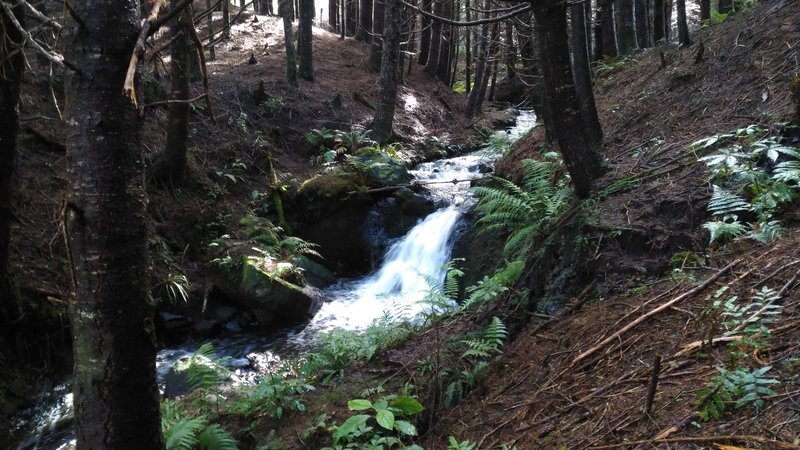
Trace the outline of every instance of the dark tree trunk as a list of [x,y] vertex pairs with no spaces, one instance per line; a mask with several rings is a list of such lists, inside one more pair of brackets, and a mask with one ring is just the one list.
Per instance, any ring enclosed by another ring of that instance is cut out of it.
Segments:
[[291,16],[293,15],[293,4],[292,0],[279,0],[279,14],[283,19],[284,32],[287,69],[286,67],[287,82],[293,86],[298,86],[295,50]]
[[372,0],[359,0],[359,26],[356,35],[357,40],[369,42],[370,38],[369,32],[370,34],[372,27]]
[[636,30],[636,37],[639,48],[648,48],[652,46],[650,41],[649,12],[648,10],[649,0],[634,0],[634,7]]
[[[430,38],[430,45],[429,52],[425,68],[425,72],[436,78],[438,65],[440,58],[440,51],[442,44],[442,22],[438,21],[432,21],[430,28],[431,29]],[[433,0],[433,14],[442,17],[442,3],[447,0]]]
[[346,36],[354,36],[356,32],[357,26],[357,7],[358,5],[357,0],[346,0]]
[[672,0],[664,0],[664,38],[665,42],[669,41],[671,37],[672,10]]
[[634,21],[633,0],[615,0],[617,22],[616,23],[618,50],[620,54],[625,55],[632,53],[637,47]]
[[665,29],[664,16],[665,0],[653,0],[653,25],[652,34],[654,43],[658,43],[665,39],[664,30]]
[[[170,65],[171,87],[169,108],[165,152],[156,167],[155,174],[156,178],[178,184],[182,183],[187,161],[187,146],[190,106],[188,102],[190,92],[189,88],[191,47],[190,32],[188,18],[185,14],[181,14],[171,23],[171,60]],[[175,6],[178,0],[171,0],[171,7]]]
[[369,60],[369,69],[375,72],[379,72],[381,67],[382,51],[382,37],[384,26],[384,16],[385,12],[384,7],[384,0],[375,0],[374,5],[374,18],[372,26],[372,35]]
[[492,63],[491,73],[492,73],[489,87],[489,91],[488,98],[490,101],[494,101],[494,94],[497,77],[498,67],[498,61],[496,58]]
[[581,198],[586,198],[590,195],[593,183],[602,170],[599,158],[586,133],[583,116],[576,92],[572,74],[568,41],[566,15],[566,3],[559,0],[542,0],[533,3],[533,8],[539,40],[546,95],[544,101],[549,103],[550,120],[553,124],[552,128],[556,134],[561,153],[574,185],[576,194]]
[[340,23],[339,32],[340,30],[340,36],[341,40],[344,40],[346,36],[346,10],[347,0],[341,0],[340,17],[339,21]]
[[481,95],[481,87],[487,78],[488,69],[488,26],[484,24],[481,26],[479,34],[476,38],[480,41],[476,64],[475,77],[475,84],[468,97],[465,113],[468,119],[474,117],[478,111],[479,97]]
[[[13,214],[14,180],[17,157],[18,112],[17,108],[20,95],[20,86],[24,70],[24,55],[21,48],[23,44],[23,36],[12,23],[12,18],[6,15],[4,10],[0,8],[0,48],[4,53],[0,60],[0,327],[4,336],[13,332],[11,325],[21,317],[16,294],[10,271],[9,258],[11,232],[10,231]],[[24,25],[25,12],[21,3],[13,6],[14,18],[20,25]],[[20,49],[14,55],[6,56],[16,49]]]
[[685,0],[676,0],[678,40],[681,47],[689,47],[692,43],[690,38],[686,14],[686,7]]
[[73,288],[69,311],[73,336],[74,367],[73,386],[77,448],[133,450],[164,448],[160,425],[160,408],[155,366],[156,350],[153,323],[153,305],[148,297],[147,218],[142,147],[140,140],[141,121],[135,107],[121,92],[133,44],[139,31],[139,0],[118,0],[100,3],[93,0],[71,0],[71,6],[83,24],[70,26],[66,58],[82,69],[86,76],[68,73],[65,123],[70,124],[67,135],[69,188],[65,228],[69,244]]
[[400,5],[398,0],[384,0],[384,7],[383,45],[380,78],[379,105],[373,123],[374,139],[382,145],[391,139],[398,85],[398,66],[400,42],[400,27],[399,23],[400,13]]
[[[453,53],[453,33],[451,25],[441,25],[441,35],[439,55],[439,60],[436,69],[436,76],[443,84],[449,84],[449,71]],[[441,0],[442,7],[440,13],[441,17],[452,18],[453,14],[452,0]]]
[[597,113],[592,87],[592,76],[588,52],[586,46],[586,40],[587,32],[585,28],[585,19],[586,15],[584,5],[576,4],[570,7],[572,30],[571,36],[573,69],[576,92],[579,100],[588,142],[592,148],[599,148],[602,143],[603,134]]
[[222,20],[222,39],[230,39],[230,26],[229,4],[229,0],[222,0],[221,4]]
[[586,32],[585,35],[585,45],[587,53],[587,57],[591,59],[593,54],[592,49],[593,24],[592,17],[592,8],[590,0],[586,0],[583,4],[584,8],[584,24]]
[[700,10],[699,14],[699,18],[701,21],[710,19],[710,0],[700,0],[698,1]]
[[593,60],[596,61],[602,59],[603,53],[603,33],[602,18],[603,16],[601,8],[599,6],[600,0],[596,1],[598,6],[595,10],[594,42],[594,47]]
[[[427,16],[421,14],[421,26],[420,49],[418,60],[418,65],[426,65],[429,57],[431,37],[431,30],[432,20]],[[431,11],[432,0],[420,0],[420,8],[427,12]]]
[[614,5],[612,0],[598,0],[598,9],[601,16],[600,19],[600,24],[602,36],[602,55],[613,58],[618,55],[616,38],[616,34],[614,30]]
[[516,74],[516,55],[517,51],[514,42],[513,24],[510,21],[505,23],[505,39],[506,43],[505,52],[505,63],[507,72],[506,77],[509,78],[514,78]]
[[516,22],[518,44],[522,70],[518,73],[525,84],[530,85],[535,84],[535,78],[539,72],[539,63],[536,52],[535,36],[531,25],[532,21],[532,17],[531,13],[526,13],[518,16],[520,20]]
[[314,0],[299,0],[299,6],[300,4],[298,31],[298,58],[299,62],[298,75],[304,79],[310,81],[314,81],[313,56],[312,48],[313,44],[313,21],[315,10],[315,5]]
[[[208,22],[207,28],[208,36],[212,38],[208,40],[213,42],[213,37],[215,33],[214,28],[213,16],[213,12],[208,14]],[[209,61],[214,61],[216,53],[215,54],[215,49],[214,45],[208,45],[209,57]],[[206,0],[206,5],[207,9],[212,9],[212,0]]]
[[[470,94],[471,88],[471,70],[472,66],[471,41],[472,27],[467,27],[464,31],[465,35],[465,92]],[[471,4],[470,0],[465,0],[465,19],[468,23],[471,19]]]
[[328,16],[329,25],[332,30],[336,30],[338,25],[338,0],[329,0],[328,3]]

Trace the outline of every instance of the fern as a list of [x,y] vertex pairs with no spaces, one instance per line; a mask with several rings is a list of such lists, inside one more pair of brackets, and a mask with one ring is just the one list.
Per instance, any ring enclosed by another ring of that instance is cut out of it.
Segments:
[[776,181],[785,182],[792,182],[796,184],[800,184],[800,160],[792,160],[778,163],[774,170],[773,177]]
[[479,199],[477,208],[485,214],[477,221],[482,233],[494,233],[508,230],[509,234],[502,252],[507,256],[516,256],[526,254],[536,238],[540,235],[543,228],[566,209],[572,196],[572,191],[551,181],[553,173],[559,162],[524,160],[522,164],[523,170],[523,180],[519,186],[505,179],[495,177],[496,187],[474,187],[474,192]]
[[209,341],[200,346],[196,352],[191,356],[186,371],[186,379],[189,386],[190,390],[199,389],[206,389],[218,384],[223,380],[229,377],[230,373],[225,366],[227,358],[219,358],[214,352],[213,346]]
[[708,206],[708,210],[714,215],[722,215],[722,216],[739,212],[743,212],[752,210],[750,203],[741,197],[726,190],[714,184],[713,189],[713,193]]
[[213,424],[206,427],[197,437],[198,446],[200,450],[236,450],[238,449],[235,438],[219,424]]
[[172,422],[162,423],[162,428],[164,435],[166,450],[193,450],[198,443],[198,435],[203,431],[207,424],[207,420],[205,416],[199,416],[188,419],[183,419]]
[[766,366],[752,371],[745,368],[737,368],[730,371],[722,367],[716,368],[720,373],[712,378],[708,385],[699,392],[696,401],[699,416],[701,421],[716,420],[721,418],[733,403],[735,410],[752,404],[759,410],[764,404],[763,396],[771,396],[777,393],[768,386],[779,383],[776,379],[764,376],[772,367]]
[[729,215],[729,221],[724,220],[707,222],[702,225],[702,227],[708,230],[710,234],[710,242],[725,238],[742,236],[747,231],[747,227],[734,217],[731,219]]

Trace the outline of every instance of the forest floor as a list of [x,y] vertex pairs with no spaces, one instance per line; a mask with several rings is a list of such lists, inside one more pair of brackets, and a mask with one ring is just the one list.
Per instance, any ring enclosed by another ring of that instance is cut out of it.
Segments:
[[[695,44],[687,48],[663,46],[640,53],[606,68],[598,80],[597,104],[605,134],[603,150],[609,169],[598,184],[592,230],[589,286],[552,315],[546,309],[518,329],[483,381],[457,405],[447,410],[435,401],[428,403],[421,445],[429,449],[446,449],[449,436],[474,442],[479,449],[598,448],[800,448],[800,314],[797,212],[781,217],[789,232],[768,245],[744,241],[709,250],[703,224],[711,189],[706,168],[688,149],[698,139],[756,124],[769,129],[794,117],[788,78],[799,69],[800,5],[795,1],[766,1],[755,9],[693,34]],[[218,46],[218,60],[209,63],[209,82],[217,124],[211,122],[200,103],[193,117],[191,177],[181,189],[153,186],[150,207],[155,223],[178,223],[166,230],[187,273],[201,274],[208,255],[200,248],[206,225],[218,219],[221,208],[229,212],[226,227],[247,211],[250,192],[265,189],[270,157],[282,171],[303,179],[316,170],[309,162],[317,152],[301,138],[311,128],[344,128],[350,124],[367,125],[373,112],[353,98],[357,92],[377,104],[377,75],[365,70],[369,46],[315,28],[315,82],[300,81],[299,90],[283,83],[285,66],[280,24],[273,18],[247,16],[233,26],[231,40]],[[24,296],[43,305],[62,305],[67,296],[59,212],[65,186],[65,157],[58,121],[36,117],[57,117],[45,74],[27,78],[21,109],[24,122],[13,262]],[[423,361],[440,352],[441,342],[485,325],[492,313],[508,320],[519,312],[511,308],[500,307],[444,323],[374,357],[370,363],[349,370],[343,380],[323,383],[306,396],[307,412],[278,420],[263,418],[240,439],[252,446],[279,442],[286,448],[317,448],[298,437],[324,412],[340,421],[350,414],[346,403],[368,387],[417,385],[429,399],[441,398],[435,375],[423,374]],[[415,64],[400,95],[406,108],[398,111],[398,130],[404,142],[422,144],[429,136],[460,143],[469,124],[461,115],[464,99],[437,85]],[[724,329],[712,305],[722,288],[744,300],[766,285],[782,293],[782,311],[766,347],[735,357],[722,336]],[[738,364],[771,365],[768,375],[780,381],[761,409],[746,407],[705,423],[698,418],[697,396],[719,369]],[[498,172],[515,176],[519,160],[537,156],[542,139],[538,127],[498,165]],[[163,146],[166,109],[150,108],[143,141],[152,155]],[[65,347],[65,334],[24,334],[17,346],[55,352]],[[238,160],[246,166],[240,182],[230,184],[221,175]],[[231,430],[251,424],[244,417],[226,416],[223,421]],[[267,97],[258,104],[252,99],[262,80]],[[649,414],[642,412],[651,386],[656,389]],[[651,382],[655,360],[660,360],[658,385]],[[32,390],[30,378],[16,381],[18,387]],[[202,296],[203,286],[197,286],[193,296]]]

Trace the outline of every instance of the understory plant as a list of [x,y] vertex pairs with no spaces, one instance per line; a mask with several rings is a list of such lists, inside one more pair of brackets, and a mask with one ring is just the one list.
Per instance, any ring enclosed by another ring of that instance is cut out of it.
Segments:
[[490,233],[505,232],[509,233],[502,253],[510,259],[517,259],[528,253],[536,239],[548,225],[554,222],[568,207],[573,197],[573,193],[570,187],[566,176],[560,176],[554,181],[555,174],[562,162],[556,152],[547,152],[542,161],[532,160],[522,160],[523,176],[520,185],[499,177],[494,177],[496,186],[480,186],[473,189],[479,200],[476,208],[485,215],[477,221],[482,233]]
[[698,393],[696,403],[698,407],[699,418],[703,421],[718,420],[732,409],[739,409],[751,405],[757,409],[762,408],[765,402],[763,397],[776,395],[776,393],[770,386],[778,384],[778,380],[765,376],[772,366],[765,366],[757,369],[751,369],[740,367],[729,370],[722,367],[717,367],[719,374],[715,375],[707,385]]
[[779,137],[770,136],[766,129],[751,125],[731,132],[719,134],[699,140],[692,144],[692,149],[699,152],[713,147],[717,153],[699,158],[708,166],[713,192],[708,208],[713,218],[702,226],[710,232],[710,243],[744,237],[767,243],[783,232],[782,224],[775,217],[781,210],[782,206],[790,203],[796,198],[798,185],[800,181],[800,150],[782,144]]
[[302,396],[316,388],[307,382],[303,378],[299,378],[286,366],[275,372],[267,374],[261,378],[256,386],[241,390],[242,396],[233,402],[228,410],[250,419],[255,419],[262,416],[267,416],[281,420],[288,412],[303,412],[307,409]]
[[197,415],[191,415],[181,411],[177,403],[173,401],[163,401],[162,406],[161,426],[164,437],[166,450],[238,450],[236,441],[231,434],[218,424],[210,424],[207,416],[203,414]]
[[417,428],[410,420],[424,409],[417,399],[409,394],[383,396],[374,401],[363,398],[353,399],[348,402],[348,408],[352,411],[361,413],[351,416],[339,425],[334,424],[329,428],[332,433],[332,447],[327,447],[322,450],[359,449],[383,449],[400,448],[412,450],[422,450],[420,446],[412,444],[407,445],[403,442],[417,435]]

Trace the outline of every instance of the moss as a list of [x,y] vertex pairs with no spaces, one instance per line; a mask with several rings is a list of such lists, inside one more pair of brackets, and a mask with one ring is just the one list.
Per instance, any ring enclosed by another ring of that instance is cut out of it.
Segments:
[[311,200],[315,198],[342,199],[346,197],[351,192],[357,191],[359,186],[357,175],[337,168],[329,172],[319,174],[303,183],[299,189],[297,195]]

